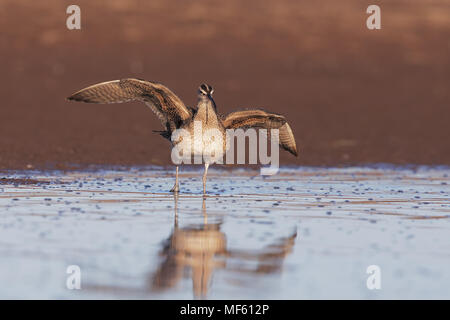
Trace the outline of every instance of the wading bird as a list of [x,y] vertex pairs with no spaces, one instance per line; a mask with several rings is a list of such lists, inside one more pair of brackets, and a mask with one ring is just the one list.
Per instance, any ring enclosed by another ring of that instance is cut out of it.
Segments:
[[[138,79],[130,78],[105,82],[93,85],[76,92],[66,99],[90,103],[99,103],[103,104],[116,103],[122,103],[132,101],[140,101],[144,103],[155,113],[162,123],[165,131],[157,131],[165,138],[172,141],[172,134],[178,129],[184,129],[193,134],[195,121],[200,121],[204,130],[214,128],[224,134],[226,129],[253,128],[279,129],[279,146],[296,156],[297,156],[296,142],[291,129],[284,116],[258,109],[249,109],[233,112],[224,117],[220,116],[217,112],[216,105],[212,97],[213,87],[203,83],[198,90],[198,103],[196,108],[187,107],[178,96],[162,84]],[[205,152],[219,154],[225,152],[225,144],[211,143],[202,145],[203,150],[198,150],[201,154]],[[211,162],[205,161],[203,179],[203,193],[206,193],[206,178],[208,168]],[[176,173],[175,184],[171,191],[179,192],[178,171],[178,165],[176,165]]]

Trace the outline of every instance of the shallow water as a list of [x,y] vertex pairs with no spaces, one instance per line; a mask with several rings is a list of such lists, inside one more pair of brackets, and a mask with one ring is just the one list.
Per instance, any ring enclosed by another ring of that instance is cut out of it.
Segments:
[[[392,168],[376,168],[319,169],[315,168],[283,169],[275,176],[262,178],[257,171],[209,169],[207,198],[202,198],[201,171],[181,170],[181,194],[176,198],[167,191],[173,186],[173,171],[154,169],[106,170],[91,172],[27,172],[9,175],[0,185],[0,298],[62,298],[66,299],[101,298],[189,299],[193,298],[244,299],[356,298],[360,299],[399,298],[450,298],[450,177],[450,168],[420,168],[416,170]],[[379,265],[381,272],[381,290],[369,290],[366,285],[368,265]],[[81,290],[69,290],[66,286],[68,265],[78,265],[81,271]],[[34,179],[31,184],[24,184],[21,178]]]

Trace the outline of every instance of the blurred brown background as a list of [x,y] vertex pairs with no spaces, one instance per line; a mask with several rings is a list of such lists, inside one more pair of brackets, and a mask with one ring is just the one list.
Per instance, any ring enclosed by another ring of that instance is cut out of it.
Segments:
[[[215,100],[221,112],[228,113],[242,107],[258,106],[287,115],[295,135],[300,152],[298,159],[284,152],[280,163],[303,165],[341,165],[379,162],[425,164],[450,164],[450,0],[334,1],[265,0],[189,1],[150,0],[67,1],[0,0],[0,93],[2,100],[0,108],[0,168],[6,169],[54,167],[63,168],[75,164],[114,164],[133,165],[170,163],[169,143],[151,131],[160,128],[159,120],[143,104],[97,105],[70,103],[64,99],[75,91],[97,82],[128,77],[136,77],[161,82],[173,90],[189,105],[196,104],[196,87],[206,81],[215,87]],[[81,7],[82,29],[71,31],[66,28],[66,7],[74,3]],[[381,6],[382,30],[366,29],[366,8],[370,3]]]

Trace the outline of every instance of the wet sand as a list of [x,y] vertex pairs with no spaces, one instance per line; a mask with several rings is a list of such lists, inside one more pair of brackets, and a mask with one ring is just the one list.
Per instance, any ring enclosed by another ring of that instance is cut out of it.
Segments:
[[[207,198],[202,197],[201,172],[194,169],[181,170],[181,193],[177,198],[168,192],[173,184],[173,172],[156,167],[115,170],[75,171],[65,173],[54,171],[8,173],[0,185],[0,298],[59,298],[70,299],[93,298],[184,299],[197,298],[254,299],[351,298],[364,299],[403,298],[410,299],[449,298],[450,277],[448,273],[450,262],[450,170],[446,168],[396,168],[387,166],[376,168],[321,169],[317,168],[283,168],[278,175],[266,178],[259,176],[258,171],[240,170],[226,171],[215,168],[210,169]],[[366,285],[366,267],[377,264],[381,269],[381,290],[367,290]],[[68,265],[78,265],[81,269],[81,290],[67,290],[66,285]]]
[[242,0],[170,1],[110,0],[106,3],[84,0],[77,1],[82,13],[82,31],[68,31],[65,24],[67,3],[59,1],[2,0],[0,4],[0,94],[2,101],[0,109],[0,169],[68,168],[93,164],[120,165],[170,165],[169,144],[151,131],[163,128],[156,117],[143,104],[131,103],[123,105],[89,105],[66,102],[65,97],[92,83],[127,77],[135,77],[162,82],[180,96],[187,105],[196,104],[196,89],[203,81],[215,86],[215,99],[220,112],[226,114],[243,107],[260,107],[287,115],[301,152],[298,158],[282,152],[281,164],[304,165],[341,165],[371,163],[426,164],[450,164],[450,107],[450,65],[448,40],[450,36],[450,6],[447,0],[398,0],[382,2],[382,30],[372,31],[366,28],[367,4],[357,0],[336,1],[258,0]]

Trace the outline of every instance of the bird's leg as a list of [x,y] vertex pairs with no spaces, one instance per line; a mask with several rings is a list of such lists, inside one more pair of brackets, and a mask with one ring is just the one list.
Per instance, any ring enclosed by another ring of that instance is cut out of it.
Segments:
[[176,166],[176,178],[174,186],[170,191],[176,193],[180,192],[179,191],[179,189],[178,174],[179,168],[180,167]]
[[206,192],[206,182],[207,172],[209,165],[208,163],[205,163],[205,167],[203,177],[203,193],[205,196]]

